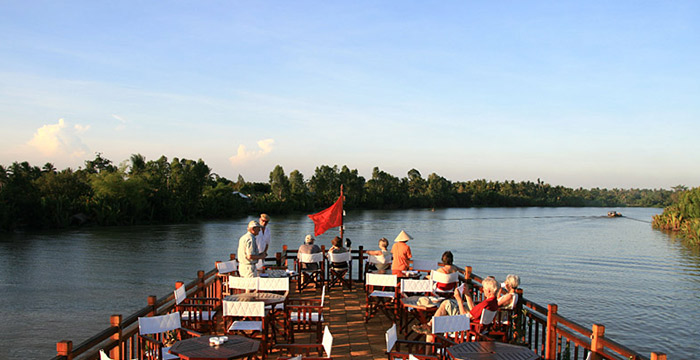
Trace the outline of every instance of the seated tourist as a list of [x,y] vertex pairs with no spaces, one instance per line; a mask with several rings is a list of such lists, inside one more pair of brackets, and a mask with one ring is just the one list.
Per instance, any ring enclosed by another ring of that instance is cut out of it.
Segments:
[[[441,260],[444,265],[435,271],[442,273],[447,274],[462,272],[464,271],[453,265],[453,255],[450,250],[443,253]],[[437,290],[444,291],[450,291],[454,289],[458,284],[458,282],[452,283],[443,283],[437,282],[436,284]]]
[[[462,315],[467,314],[470,318],[472,322],[476,322],[480,321],[482,312],[485,309],[496,311],[498,310],[498,302],[495,297],[500,287],[494,277],[488,277],[481,281],[485,299],[478,304],[474,305],[473,301],[470,296],[466,296],[466,306],[458,287],[454,291],[454,298],[443,301],[440,305],[434,316],[443,316]],[[435,337],[431,334],[432,326],[432,320],[425,325],[414,325],[412,328],[415,332],[428,335],[426,341],[433,342]]]
[[[300,258],[300,254],[309,254],[320,253],[321,249],[316,245],[314,243],[315,239],[310,235],[306,235],[304,244],[300,245],[297,253],[297,257]],[[301,270],[317,270],[319,267],[318,263],[301,263]]]
[[391,253],[388,249],[388,240],[385,238],[381,238],[378,242],[379,250],[369,250],[364,252],[369,255],[376,256],[380,263],[369,263],[368,268],[369,271],[386,270],[391,267]]
[[515,304],[513,300],[517,297],[516,295],[516,291],[520,283],[519,275],[508,274],[503,285],[503,290],[506,293],[498,298],[498,303],[499,307],[506,309],[512,310]]
[[[349,251],[349,250],[343,247],[343,242],[341,238],[336,236],[331,242],[332,246],[327,252],[336,254],[345,253]],[[333,262],[330,266],[334,269],[344,269],[348,268],[348,262]]]

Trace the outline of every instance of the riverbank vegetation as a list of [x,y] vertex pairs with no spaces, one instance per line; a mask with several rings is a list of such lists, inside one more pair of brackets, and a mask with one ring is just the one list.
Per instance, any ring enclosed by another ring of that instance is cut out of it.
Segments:
[[50,162],[40,168],[25,162],[16,162],[7,167],[0,166],[0,229],[9,230],[20,228],[63,228],[74,224],[123,225],[182,222],[198,220],[230,218],[255,212],[280,213],[317,211],[330,205],[338,198],[340,184],[344,185],[346,200],[345,207],[351,209],[389,209],[455,207],[578,206],[611,207],[638,206],[669,206],[675,191],[660,189],[574,189],[547,184],[539,179],[535,182],[475,180],[453,182],[433,172],[425,178],[417,169],[411,169],[402,179],[375,167],[369,180],[347,167],[320,165],[308,180],[296,169],[287,174],[279,164],[271,171],[269,182],[247,182],[240,174],[235,181],[214,174],[204,161],[162,157],[147,161],[141,154],[135,154],[118,166],[98,153],[94,159],[86,161],[84,168],[57,170]]
[[696,244],[700,244],[700,188],[695,188],[691,190],[678,192],[678,195],[673,197],[673,204],[665,208],[662,214],[653,216],[652,226],[657,229],[671,231],[679,233],[685,239]]

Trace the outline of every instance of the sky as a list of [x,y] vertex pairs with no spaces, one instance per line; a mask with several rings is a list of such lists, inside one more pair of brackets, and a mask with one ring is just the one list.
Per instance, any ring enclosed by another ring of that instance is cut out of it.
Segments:
[[287,173],[298,169],[308,180],[319,165],[346,165],[370,180],[374,166],[399,178],[416,168],[425,179],[433,172],[452,181],[487,180],[541,181],[574,188],[667,188],[700,184],[700,1],[119,1],[0,1],[0,166],[23,160],[40,167],[48,161],[59,169],[79,167],[99,153],[119,165],[138,153],[153,161],[162,156],[204,160],[217,175],[235,180],[240,173],[247,181],[267,181],[274,166],[281,165]]

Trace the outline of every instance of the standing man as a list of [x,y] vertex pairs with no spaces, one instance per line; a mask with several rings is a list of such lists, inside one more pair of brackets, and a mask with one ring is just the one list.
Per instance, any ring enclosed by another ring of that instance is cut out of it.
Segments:
[[[256,235],[256,240],[257,248],[259,253],[267,253],[269,246],[271,242],[271,236],[270,229],[265,228],[270,221],[270,217],[264,213],[260,215],[258,222],[261,227],[259,234]],[[257,269],[260,270],[263,268],[264,262],[264,258],[259,260],[257,264]]]
[[238,246],[237,257],[239,264],[239,273],[241,277],[253,277],[257,276],[257,271],[255,265],[258,260],[263,259],[268,255],[265,252],[259,253],[255,240],[255,236],[259,234],[261,227],[255,220],[249,222],[246,234],[240,237]]
[[396,238],[391,250],[392,256],[392,273],[396,275],[400,275],[402,271],[409,270],[410,266],[410,261],[412,257],[411,248],[405,243],[412,239],[412,237],[404,231],[402,230]]

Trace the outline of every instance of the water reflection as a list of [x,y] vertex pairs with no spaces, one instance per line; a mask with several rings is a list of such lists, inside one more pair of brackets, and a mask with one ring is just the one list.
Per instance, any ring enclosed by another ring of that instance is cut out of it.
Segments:
[[[404,228],[416,239],[410,242],[415,258],[436,260],[445,249],[453,251],[457,266],[471,265],[479,276],[494,275],[501,281],[509,273],[520,274],[526,297],[542,304],[557,303],[563,315],[588,327],[594,322],[606,325],[606,335],[646,355],[651,351],[662,351],[674,358],[693,358],[692,340],[700,330],[700,313],[696,303],[700,295],[700,250],[664,233],[652,230],[649,221],[660,209],[624,208],[624,217],[611,219],[604,216],[607,209],[591,208],[533,208],[487,209],[463,209],[350,212],[346,219],[346,236],[357,246],[375,249],[379,238],[386,237],[391,241]],[[129,314],[144,306],[148,295],[162,296],[173,290],[175,281],[194,279],[198,270],[211,270],[215,261],[228,259],[229,254],[236,251],[238,238],[245,233],[248,219],[193,224],[115,228],[93,228],[56,232],[0,234],[0,300],[8,314],[0,325],[0,351],[0,358],[49,358],[55,354],[55,342],[64,338],[72,339],[76,344],[107,327],[109,316],[116,313]],[[271,252],[280,251],[283,243],[295,248],[302,243],[305,235],[313,232],[313,225],[304,214],[274,217],[269,225],[273,241]],[[316,238],[318,243],[328,246],[337,232],[332,230]],[[27,335],[37,335],[41,343],[32,342]],[[7,344],[15,344],[10,351]]]

